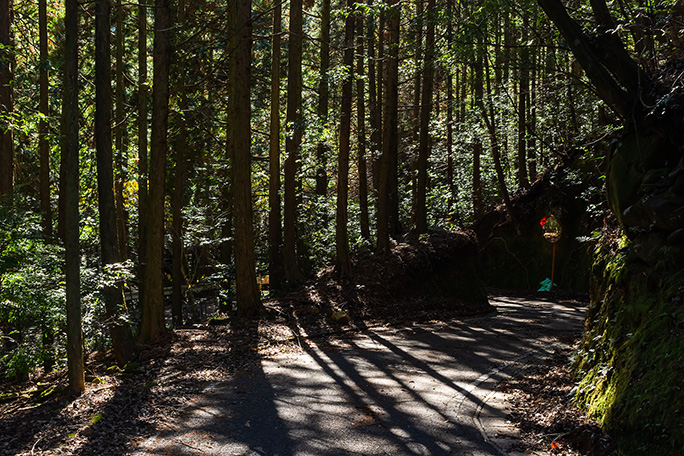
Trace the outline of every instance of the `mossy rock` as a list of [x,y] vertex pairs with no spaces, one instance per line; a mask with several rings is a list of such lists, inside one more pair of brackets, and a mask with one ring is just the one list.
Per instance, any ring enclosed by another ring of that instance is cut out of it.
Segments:
[[[663,236],[653,234],[639,237],[618,251],[602,248],[598,250],[593,273],[592,302],[587,315],[585,331],[573,368],[579,381],[576,396],[577,402],[605,427],[617,442],[623,455],[628,456],[659,454],[684,454],[684,403],[681,399],[684,391],[684,271],[673,266],[672,251],[662,250]],[[656,262],[645,268],[643,257]]]

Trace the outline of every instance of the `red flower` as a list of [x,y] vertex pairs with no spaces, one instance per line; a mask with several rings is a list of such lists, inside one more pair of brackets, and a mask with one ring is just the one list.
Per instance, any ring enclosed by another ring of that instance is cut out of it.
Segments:
[[540,221],[540,225],[543,226],[546,224],[547,218],[545,217]]

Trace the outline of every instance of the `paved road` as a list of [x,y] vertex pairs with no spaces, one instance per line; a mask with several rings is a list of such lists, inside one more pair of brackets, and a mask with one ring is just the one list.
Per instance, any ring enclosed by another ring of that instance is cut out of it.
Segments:
[[373,455],[509,455],[508,448],[515,435],[505,438],[507,423],[494,385],[523,366],[540,362],[553,351],[554,346],[581,329],[585,308],[574,302],[557,303],[493,296],[490,301],[498,310],[496,315],[447,323],[418,324],[408,327],[376,328],[339,340],[337,345],[320,348],[310,341],[302,341],[304,352],[297,356],[263,360],[259,368],[243,373],[231,382],[215,385],[189,406],[181,421],[169,424],[169,429],[142,443],[135,455],[277,455],[282,456]]

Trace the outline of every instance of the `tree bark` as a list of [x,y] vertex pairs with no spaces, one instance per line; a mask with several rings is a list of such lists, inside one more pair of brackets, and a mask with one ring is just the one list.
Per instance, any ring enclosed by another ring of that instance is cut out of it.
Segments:
[[296,244],[297,206],[296,182],[297,164],[302,138],[302,58],[302,37],[303,33],[302,0],[290,0],[290,20],[289,53],[287,95],[287,113],[286,120],[288,131],[286,142],[286,157],[284,169],[284,221],[283,258],[285,277],[286,281],[292,284],[301,281],[301,273],[298,265]]
[[[321,0],[321,7],[320,50],[320,70],[319,93],[318,116],[323,128],[327,125],[329,106],[329,90],[328,75],[330,64],[330,16],[331,12],[330,0]],[[324,196],[327,194],[328,178],[326,169],[327,165],[327,156],[328,148],[325,140],[320,140],[317,146],[317,159],[316,184],[315,193],[320,196]]]
[[183,197],[187,176],[186,153],[188,146],[187,141],[188,131],[184,112],[187,108],[187,103],[185,95],[181,93],[179,105],[181,109],[179,124],[179,133],[174,145],[175,159],[174,188],[171,196],[172,218],[171,234],[172,238],[172,269],[171,273],[172,289],[172,321],[174,328],[182,327],[183,323],[183,306],[185,299],[185,291],[187,287],[187,271],[183,241],[184,222],[183,213]]
[[145,281],[146,257],[146,230],[148,199],[148,117],[147,50],[147,7],[143,1],[138,7],[138,123],[138,226],[138,268],[139,302],[144,302],[144,291],[142,285]]
[[[453,155],[453,149],[454,99],[453,90],[454,80],[453,69],[445,67],[447,75],[446,81],[447,91],[447,119],[446,123],[447,133],[446,139],[447,167],[447,187],[449,191],[447,206],[447,210],[450,215],[452,213],[455,197]],[[447,0],[447,45],[449,50],[453,47],[453,0]],[[458,88],[458,69],[456,69],[456,85]]]
[[269,179],[269,289],[280,289],[283,285],[284,275],[282,257],[282,226],[280,188],[280,174],[281,170],[280,161],[280,81],[281,37],[282,5],[278,2],[273,12],[271,87],[269,169]]
[[357,83],[356,87],[357,95],[357,115],[358,169],[359,191],[360,223],[360,229],[361,235],[365,240],[370,241],[370,235],[368,205],[368,187],[366,149],[366,125],[365,118],[366,114],[365,99],[364,68],[364,16],[362,12],[357,12],[357,47],[356,51],[357,57],[356,79]]
[[521,188],[529,188],[529,183],[527,169],[527,109],[529,94],[529,49],[526,44],[528,36],[528,22],[527,12],[523,12],[523,24],[521,32],[521,44],[520,49],[518,105],[518,139],[517,171],[518,183]]
[[78,90],[78,12],[79,6],[77,0],[65,0],[65,31],[66,37],[64,53],[64,88],[63,115],[65,139],[63,143],[64,167],[64,183],[65,219],[64,234],[66,263],[65,267],[66,279],[67,356],[69,391],[72,396],[76,396],[85,390],[85,377],[80,292],[79,202],[79,123]]
[[[599,34],[602,38],[599,43],[593,43],[578,24],[570,16],[560,0],[538,0],[539,4],[556,26],[596,89],[597,93],[617,114],[626,119],[630,117],[635,110],[640,111],[639,99],[641,94],[647,87],[649,83],[648,79],[640,69],[634,71],[633,60],[630,64],[624,57],[625,50],[619,38],[607,38],[606,24],[600,21],[605,21],[603,5],[599,6],[598,2],[605,3],[601,0],[594,0],[592,7],[599,21]],[[600,54],[596,52],[600,48]],[[626,64],[625,68],[620,66]]]
[[426,13],[428,17],[426,40],[426,45],[422,85],[423,89],[420,119],[420,136],[419,149],[415,215],[416,219],[416,230],[418,234],[426,233],[428,228],[427,217],[427,206],[426,201],[428,182],[428,164],[430,152],[430,120],[432,109],[434,64],[435,27],[434,23],[435,5],[434,0],[428,0]]
[[[336,216],[336,261],[335,266],[338,276],[345,277],[351,275],[351,260],[349,250],[348,227],[348,210],[349,156],[351,128],[352,94],[353,88],[354,38],[354,15],[350,11],[345,20],[345,32],[343,64],[347,70],[347,76],[342,84],[340,132],[338,160],[338,174]],[[351,11],[354,5],[353,0],[348,0],[348,10]]]
[[12,191],[14,184],[15,163],[12,125],[9,119],[13,114],[14,109],[13,104],[12,76],[13,49],[11,33],[12,5],[12,0],[0,0],[0,112],[4,118],[0,122],[0,196],[5,195]]
[[[96,22],[95,26],[96,42],[95,60],[96,82],[95,139],[96,148],[101,250],[101,261],[104,268],[119,262],[121,257],[117,237],[117,222],[115,209],[112,146],[112,121],[111,116],[112,106],[110,36],[111,0],[99,0],[96,4]],[[113,350],[118,364],[122,367],[134,357],[135,347],[130,326],[122,320],[123,300],[122,283],[104,285],[105,308]]]
[[[480,109],[489,134],[492,152],[492,159],[497,177],[497,184],[500,196],[504,202],[509,220],[513,219],[512,205],[505,181],[505,175],[501,161],[501,152],[500,143],[497,135],[496,118],[492,101],[491,87],[489,73],[489,67],[486,68],[486,82],[485,79],[481,52],[477,59],[476,70],[476,99],[479,104]],[[487,87],[487,105],[486,105],[482,94],[485,82]]]
[[399,166],[398,115],[399,64],[400,32],[400,23],[401,6],[397,1],[397,6],[392,7],[394,12],[390,13],[387,25],[388,35],[388,52],[387,57],[388,63],[386,71],[387,77],[385,98],[390,100],[385,117],[388,127],[383,129],[384,133],[383,146],[389,153],[388,183],[389,211],[388,215],[390,235],[393,239],[399,239],[403,231],[400,223],[399,214],[398,174]]
[[128,258],[129,250],[128,215],[125,208],[123,192],[126,179],[124,164],[127,160],[126,141],[128,132],[127,127],[125,103],[125,73],[124,58],[125,52],[124,29],[124,12],[121,0],[116,0],[116,42],[115,46],[116,52],[115,56],[116,62],[116,106],[114,125],[116,158],[115,156],[116,173],[114,182],[118,247],[120,260],[124,261]]
[[419,142],[420,129],[421,95],[421,76],[424,83],[423,71],[427,63],[427,54],[430,50],[426,42],[425,50],[426,54],[424,61],[422,53],[423,38],[424,18],[423,0],[416,0],[415,25],[415,38],[416,46],[414,57],[415,72],[414,72],[412,117],[411,122],[414,141]]
[[169,69],[170,51],[169,32],[171,24],[168,0],[155,0],[155,29],[153,55],[153,101],[151,146],[149,168],[149,197],[147,211],[146,235],[146,260],[145,279],[143,283],[143,297],[140,337],[142,342],[150,342],[159,338],[165,329],[163,285],[162,280],[164,234],[164,188],[168,133],[169,97]]
[[48,124],[47,119],[49,116],[49,76],[47,20],[47,0],[39,0],[39,46],[40,50],[39,83],[40,89],[39,110],[42,117],[39,123],[39,145],[40,167],[40,203],[42,218],[43,236],[47,244],[52,242],[52,213],[50,199],[50,150],[48,138]]
[[[183,327],[184,320],[183,305],[186,299],[187,281],[187,264],[185,260],[185,251],[183,243],[184,222],[183,211],[187,172],[188,131],[187,126],[188,105],[186,93],[185,66],[189,63],[177,57],[174,62],[174,80],[172,98],[176,100],[178,109],[175,113],[175,127],[178,132],[174,139],[173,150],[175,155],[173,192],[171,194],[171,210],[172,214],[171,231],[172,255],[171,277],[172,289],[171,311],[173,328]],[[177,0],[176,5],[176,22],[179,30],[185,27],[185,0]],[[179,40],[177,30],[173,36],[174,45],[178,46]]]
[[[375,45],[376,39],[375,35],[376,27],[376,22],[374,17],[370,17],[367,34],[368,46],[368,75],[369,109],[370,141],[370,155],[371,169],[373,188],[377,194],[379,187],[379,170],[377,164],[381,149],[381,108],[378,96],[378,90],[376,82],[376,60]],[[374,0],[368,0],[368,5],[372,6]]]
[[262,308],[259,291],[256,281],[256,267],[252,211],[251,152],[251,114],[250,91],[252,30],[251,21],[251,0],[237,0],[237,31],[238,45],[236,49],[237,70],[234,89],[236,105],[235,120],[235,152],[233,180],[235,191],[235,249],[237,300],[237,316],[251,318],[257,316]]
[[[398,143],[398,63],[399,23],[400,13],[397,0],[391,0],[388,4],[389,8],[385,11],[386,17],[388,41],[388,51],[385,64],[386,72],[384,79],[384,108],[382,151],[377,221],[377,252],[386,255],[390,250],[390,236],[397,235],[398,220],[396,220],[395,203],[397,199],[396,191]],[[383,29],[380,34],[385,34]]]

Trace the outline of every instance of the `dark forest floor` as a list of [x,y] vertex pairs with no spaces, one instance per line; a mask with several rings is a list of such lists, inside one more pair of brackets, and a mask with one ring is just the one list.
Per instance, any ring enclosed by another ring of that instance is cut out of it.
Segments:
[[[88,382],[86,392],[74,401],[68,401],[60,395],[67,388],[65,371],[34,377],[31,382],[3,386],[3,392],[18,392],[17,397],[0,405],[0,455],[66,455],[79,454],[120,455],[132,450],[155,426],[177,419],[187,401],[212,383],[228,380],[238,371],[268,356],[297,356],[301,351],[298,341],[292,338],[285,318],[281,316],[272,321],[248,322],[224,326],[204,326],[200,328],[177,331],[153,347],[145,347],[139,362],[125,371],[111,368],[113,360],[108,353],[95,353],[88,359]],[[555,354],[547,366],[534,366],[527,375],[504,383],[500,386],[508,394],[514,411],[511,418],[521,429],[526,452],[565,455],[614,455],[610,440],[597,425],[575,408],[569,396],[574,384],[567,368],[570,352]],[[330,331],[315,336],[318,345],[343,332],[356,330],[353,326],[338,327],[331,324]],[[46,386],[56,387],[56,392],[42,401],[33,392]]]
[[[324,271],[314,280],[277,300],[265,300],[266,311],[260,321],[237,320],[231,317],[178,330],[169,333],[154,345],[141,347],[141,358],[124,369],[117,368],[110,352],[95,352],[87,360],[87,390],[75,400],[67,400],[63,395],[67,385],[66,371],[32,375],[28,383],[1,383],[0,410],[0,455],[120,455],[130,452],[157,427],[177,419],[189,401],[210,385],[233,378],[236,373],[268,357],[297,356],[302,353],[301,337],[314,339],[320,347],[343,334],[383,325],[406,324],[415,321],[443,321],[489,311],[487,306],[451,302],[434,305],[435,299],[388,288],[375,261],[358,262],[356,272],[357,281],[340,284],[334,280],[332,270]],[[500,385],[509,395],[514,412],[511,418],[522,430],[526,452],[566,455],[614,455],[609,438],[602,433],[599,427],[574,407],[569,394],[574,385],[567,368],[570,352],[555,354],[549,365],[533,367],[525,376]],[[406,248],[384,268],[403,268],[408,258],[431,258],[422,248]],[[347,312],[352,321],[336,322],[330,317],[334,311]],[[394,270],[395,284],[401,283],[400,274]]]

